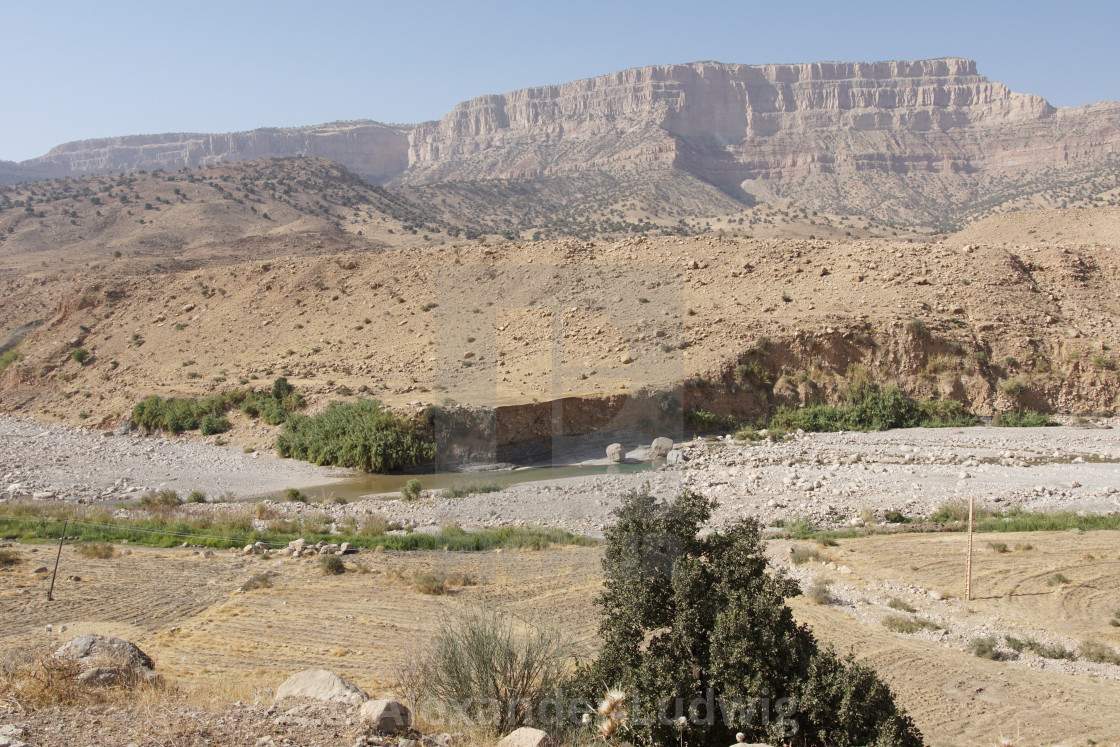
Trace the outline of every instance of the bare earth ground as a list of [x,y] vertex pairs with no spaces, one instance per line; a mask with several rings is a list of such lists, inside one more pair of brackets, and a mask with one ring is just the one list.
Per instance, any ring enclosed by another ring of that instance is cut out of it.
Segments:
[[[376,695],[392,689],[393,667],[409,644],[424,641],[443,619],[463,608],[487,606],[526,618],[542,614],[575,635],[589,653],[596,645],[593,601],[598,588],[600,548],[560,548],[543,551],[475,554],[364,553],[347,559],[352,573],[323,577],[313,562],[255,558],[223,553],[207,559],[188,548],[161,550],[139,548],[110,560],[87,560],[64,548],[61,574],[82,576],[81,582],[62,581],[53,604],[44,600],[49,577],[31,573],[52,548],[22,545],[15,548],[28,561],[0,574],[1,649],[46,643],[45,625],[68,626],[61,638],[92,631],[129,637],[153,656],[164,676],[190,693],[267,704],[275,687],[293,671],[317,666],[335,671]],[[1003,554],[987,551],[980,537],[974,575],[976,600],[961,602],[964,536],[959,534],[890,536],[847,540],[825,551],[842,565],[795,567],[798,577],[831,579],[836,605],[818,606],[801,597],[792,601],[797,617],[811,624],[819,637],[845,650],[851,647],[886,678],[933,745],[994,744],[1002,734],[1020,744],[1104,745],[1120,739],[1114,715],[1120,707],[1120,666],[1047,661],[1026,653],[1017,661],[983,661],[962,650],[973,636],[1005,633],[1072,645],[1089,638],[1118,646],[1120,631],[1107,625],[1120,594],[1116,532],[999,536],[1008,543],[1029,543],[1033,549]],[[415,571],[434,567],[472,572],[479,583],[443,598],[422,595],[401,578]],[[949,631],[906,636],[889,633],[880,623],[889,597],[900,597]],[[273,587],[239,594],[236,586],[254,572],[273,571]],[[774,541],[769,546],[774,561],[785,565],[790,542]],[[1045,580],[1059,569],[1070,579],[1064,586],[1049,588]],[[34,726],[37,719],[7,715],[2,720]]]

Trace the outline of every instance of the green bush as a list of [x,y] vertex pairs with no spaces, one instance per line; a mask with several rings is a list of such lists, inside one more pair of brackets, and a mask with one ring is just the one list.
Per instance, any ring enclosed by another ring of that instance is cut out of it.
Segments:
[[284,492],[284,500],[293,502],[308,503],[308,496],[300,490],[296,488],[287,488]]
[[22,357],[18,349],[12,348],[0,354],[0,374],[8,367],[14,363],[18,362]]
[[407,501],[412,501],[416,500],[420,497],[422,489],[421,481],[416,478],[410,478],[405,484],[400,491],[403,499]]
[[451,486],[443,490],[441,494],[443,498],[448,499],[457,498],[473,494],[482,494],[502,491],[504,487],[496,483],[470,483]]
[[1055,426],[1060,425],[1043,413],[1027,410],[1016,410],[996,415],[993,421],[993,425],[1004,427],[1038,427]]
[[992,659],[997,659],[997,654],[996,648],[997,644],[997,639],[993,636],[987,636],[971,640],[968,646],[968,651],[979,658]]
[[90,354],[88,350],[84,348],[77,348],[72,352],[71,356],[74,361],[80,365],[84,365],[88,359]]
[[194,490],[189,493],[187,501],[190,503],[206,503],[206,495],[204,491],[198,490]]
[[321,572],[326,575],[340,575],[344,573],[346,569],[342,558],[338,555],[324,555],[319,558],[319,564]]
[[163,506],[167,507],[180,505],[182,501],[177,492],[173,490],[161,490],[150,492],[144,495],[140,501],[142,506]]
[[812,405],[798,409],[780,407],[770,420],[769,427],[790,431],[799,429],[812,432],[857,431],[879,431],[896,428],[974,425],[977,420],[958,403],[951,400],[936,400],[919,403],[897,387],[880,388],[872,384],[863,384],[851,387],[845,394],[843,405]]
[[222,416],[212,414],[208,414],[203,416],[200,422],[199,428],[201,435],[206,436],[227,432],[232,427],[230,421]]
[[[646,490],[629,493],[616,513],[618,521],[606,530],[603,591],[598,599],[602,648],[596,660],[581,670],[570,685],[573,693],[593,703],[602,698],[604,684],[628,694],[624,705],[629,717],[620,725],[617,740],[640,744],[726,745],[735,742],[736,732],[743,732],[747,740],[785,744],[796,719],[798,744],[876,745],[921,745],[923,739],[909,717],[897,707],[889,688],[869,669],[818,645],[809,628],[796,622],[785,600],[798,593],[797,583],[769,567],[757,521],[749,518],[699,537],[698,531],[711,518],[712,502],[687,490],[672,501],[659,501]],[[680,733],[675,724],[656,718],[657,714],[713,699],[731,707],[702,719],[697,712]],[[759,717],[758,698],[766,696],[776,705],[796,703],[795,709],[774,708],[768,721]]]
[[[271,425],[279,425],[285,422],[291,412],[303,407],[303,397],[292,390],[284,379],[278,379],[274,384],[271,391],[249,389],[228,391],[200,399],[182,398],[163,398],[153,394],[133,407],[132,419],[136,425],[147,431],[164,431],[176,434],[190,430],[203,430],[203,436],[229,431],[230,423],[222,416],[236,406],[252,417],[259,416]],[[273,395],[278,391],[283,392],[283,396],[278,398]]]
[[334,403],[316,416],[291,415],[285,423],[283,432],[277,437],[277,450],[280,456],[300,459],[320,465],[344,466],[377,473],[398,471],[430,461],[434,455],[433,443],[409,421],[383,409],[377,400],[360,400],[356,402]]

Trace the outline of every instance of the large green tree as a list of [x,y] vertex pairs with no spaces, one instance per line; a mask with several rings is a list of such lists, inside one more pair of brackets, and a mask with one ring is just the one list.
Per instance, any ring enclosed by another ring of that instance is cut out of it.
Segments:
[[605,587],[600,597],[602,652],[576,679],[576,691],[592,700],[609,688],[629,694],[623,706],[628,717],[618,733],[636,743],[710,745],[729,745],[740,730],[751,740],[794,745],[877,745],[922,745],[922,737],[908,716],[895,705],[892,693],[871,669],[818,645],[808,626],[797,624],[784,600],[799,593],[797,583],[766,563],[758,524],[752,518],[700,536],[715,504],[695,493],[685,491],[674,500],[661,502],[646,490],[630,492],[616,513],[618,521],[607,530],[604,565]]

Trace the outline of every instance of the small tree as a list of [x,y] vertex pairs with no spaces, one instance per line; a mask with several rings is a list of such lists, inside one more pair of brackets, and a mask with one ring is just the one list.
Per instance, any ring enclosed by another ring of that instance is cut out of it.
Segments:
[[608,686],[630,694],[624,707],[630,711],[621,735],[633,743],[728,745],[741,730],[751,741],[768,741],[790,745],[887,745],[909,747],[923,743],[909,716],[895,706],[890,689],[869,669],[818,646],[808,626],[797,624],[784,600],[800,592],[795,582],[767,566],[757,522],[750,518],[701,538],[697,534],[716,504],[695,493],[685,491],[672,502],[658,502],[647,490],[631,492],[617,511],[618,521],[605,532],[604,589],[597,603],[602,613],[599,631],[604,645],[597,659],[574,679],[570,694],[599,699]]

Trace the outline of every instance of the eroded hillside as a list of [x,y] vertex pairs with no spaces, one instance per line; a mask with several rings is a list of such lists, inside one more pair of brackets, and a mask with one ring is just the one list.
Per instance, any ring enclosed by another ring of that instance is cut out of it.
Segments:
[[[133,403],[149,393],[200,395],[284,375],[316,405],[362,393],[402,407],[451,399],[464,404],[520,408],[525,418],[505,437],[512,441],[548,435],[553,402],[567,398],[563,417],[569,430],[632,424],[641,414],[626,405],[672,391],[689,407],[750,418],[777,404],[799,404],[836,398],[854,367],[863,367],[879,382],[899,384],[916,395],[958,398],[982,415],[1018,407],[1077,413],[1117,411],[1118,273],[1115,249],[922,244],[881,240],[842,242],[723,239],[710,236],[591,242],[534,242],[391,249],[244,262],[145,276],[108,275],[71,286],[52,319],[21,345],[22,360],[4,372],[4,408],[108,426],[127,416]],[[90,353],[83,364],[73,357],[77,347]]]

